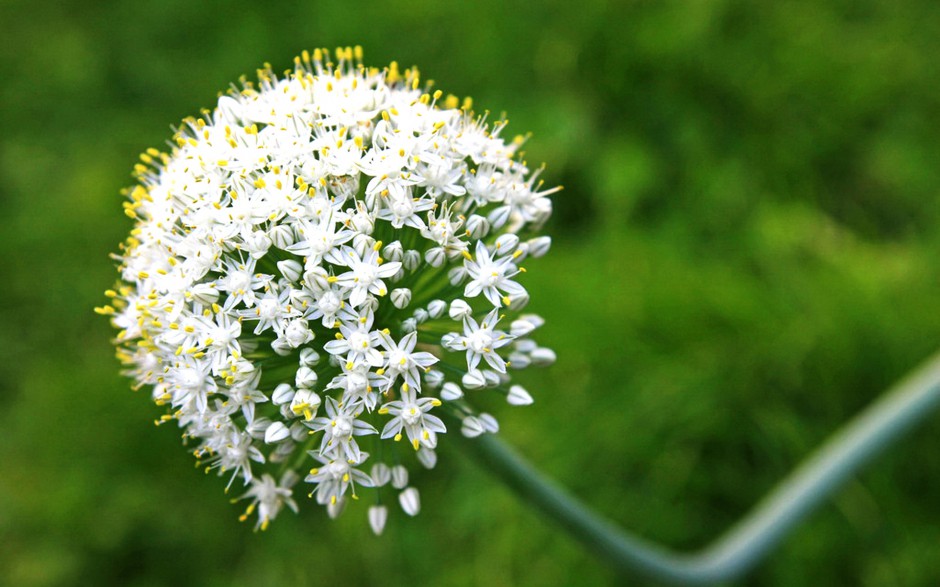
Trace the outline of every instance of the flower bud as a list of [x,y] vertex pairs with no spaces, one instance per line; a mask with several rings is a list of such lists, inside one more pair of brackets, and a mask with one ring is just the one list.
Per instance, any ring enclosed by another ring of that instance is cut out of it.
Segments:
[[423,445],[417,453],[417,457],[420,463],[427,469],[433,469],[437,463],[437,453],[433,450],[424,446]]
[[325,269],[319,266],[311,267],[304,273],[303,280],[305,285],[315,292],[322,292],[330,288],[329,278],[330,276]]
[[459,285],[466,279],[468,274],[466,269],[463,265],[452,268],[448,272],[448,280],[450,284],[455,286]]
[[277,386],[272,394],[272,401],[274,405],[279,405],[286,404],[291,402],[295,393],[293,388],[289,384],[283,383]]
[[550,249],[552,242],[551,236],[540,236],[531,239],[528,241],[529,249],[529,254],[534,258],[539,258],[545,255]]
[[290,435],[289,430],[282,422],[278,421],[270,424],[266,429],[264,435],[264,442],[267,444],[273,444],[287,439]]
[[459,298],[451,302],[448,314],[451,319],[459,321],[472,314],[472,309],[468,303],[462,298]]
[[519,238],[516,234],[508,233],[498,237],[495,243],[495,253],[498,255],[503,255],[512,253],[516,248],[519,243]]
[[311,367],[316,366],[320,361],[320,354],[313,348],[308,347],[301,349],[299,360],[300,364],[304,366]]
[[371,506],[368,511],[368,518],[370,526],[375,535],[378,536],[382,534],[388,517],[388,511],[387,507],[380,505]]
[[479,215],[474,214],[469,217],[466,224],[466,229],[469,233],[469,237],[474,240],[479,240],[483,238],[488,234],[490,227],[487,219]]
[[271,342],[271,346],[277,355],[282,356],[288,356],[292,352],[293,348],[289,342],[283,337],[279,337],[279,338]]
[[219,293],[218,289],[208,284],[198,284],[192,288],[192,295],[194,300],[205,306],[210,306],[218,301],[219,297]]
[[511,211],[511,206],[504,206],[498,207],[488,214],[487,218],[493,228],[500,229],[509,219]]
[[289,225],[280,224],[269,231],[269,236],[274,246],[280,249],[285,250],[289,247],[294,244],[294,235],[293,231]]
[[425,381],[425,385],[430,389],[436,389],[440,387],[444,380],[444,373],[438,370],[432,369],[427,372],[424,377]]
[[507,397],[507,402],[511,405],[519,406],[532,404],[534,400],[528,392],[520,385],[514,385],[510,387]]
[[292,348],[297,348],[314,339],[314,334],[310,329],[306,320],[302,319],[296,319],[290,321],[284,331],[284,337]]
[[245,240],[245,247],[249,254],[255,259],[259,259],[265,255],[272,244],[271,240],[264,232],[256,231],[250,234]]
[[462,380],[463,387],[473,390],[476,389],[481,389],[487,385],[487,381],[484,375],[480,370],[475,369],[463,375]]
[[491,370],[486,369],[482,371],[484,378],[485,386],[490,387],[494,387],[500,384],[501,380],[499,374]]
[[403,309],[410,303],[412,295],[411,290],[406,288],[399,288],[391,291],[390,298],[394,306],[399,309]]
[[402,489],[407,486],[409,478],[408,472],[406,468],[400,465],[398,465],[391,468],[391,480],[392,486],[396,489]]
[[462,421],[461,434],[468,438],[474,438],[484,433],[485,429],[482,423],[478,418],[471,416],[467,416]]
[[428,320],[429,316],[428,311],[422,308],[417,308],[414,313],[413,318],[418,325],[422,324]]
[[442,385],[440,396],[444,401],[454,401],[462,397],[463,397],[463,390],[455,383],[451,382],[447,382]]
[[405,513],[410,516],[414,516],[418,514],[420,510],[420,497],[417,489],[413,487],[409,487],[399,494],[399,501],[402,508]]
[[495,417],[488,413],[479,413],[478,418],[485,431],[488,433],[494,434],[499,431],[499,426],[498,422]]
[[404,253],[402,260],[402,263],[404,268],[409,271],[413,271],[417,268],[421,261],[421,255],[418,251],[414,250],[409,250]]
[[430,318],[435,319],[440,318],[444,312],[447,308],[447,303],[443,300],[434,300],[428,304],[427,309],[428,314]]
[[446,255],[444,249],[440,247],[435,247],[428,250],[425,254],[425,259],[428,264],[433,267],[440,267],[446,260]]
[[295,379],[296,388],[311,388],[316,385],[318,378],[317,374],[311,368],[304,366],[298,368]]
[[278,262],[277,265],[278,269],[284,277],[287,280],[292,283],[296,283],[300,278],[303,272],[303,266],[298,261],[290,259],[292,260],[283,260]]
[[382,257],[389,261],[398,262],[402,260],[404,253],[402,245],[399,241],[395,241],[385,246],[382,250]]
[[548,348],[540,347],[532,351],[530,355],[533,364],[537,366],[548,366],[553,364],[556,359],[555,352]]
[[[391,469],[384,463],[379,462],[379,463],[374,464],[371,470],[371,477],[375,487],[381,487],[385,485],[390,481],[391,475]],[[407,484],[406,480],[405,484]]]

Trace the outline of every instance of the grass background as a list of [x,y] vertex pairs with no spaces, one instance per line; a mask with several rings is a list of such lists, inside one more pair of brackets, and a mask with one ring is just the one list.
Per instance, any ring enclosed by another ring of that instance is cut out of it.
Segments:
[[[321,3],[48,1],[2,0],[0,41],[0,303],[6,320],[0,341],[0,585],[566,585],[643,584],[638,578],[618,578],[446,444],[437,470],[421,475],[423,512],[414,520],[395,512],[382,539],[371,536],[362,509],[331,523],[318,507],[278,519],[269,532],[254,535],[221,493],[225,482],[195,470],[175,431],[151,425],[156,409],[117,375],[107,322],[91,312],[116,275],[108,256],[130,228],[118,196],[138,153],[169,138],[169,124],[212,104],[218,90],[267,61],[282,70],[304,48],[362,43],[368,64],[416,64],[445,91],[474,97],[477,108],[509,112],[510,132],[533,131],[528,160],[548,162],[546,178],[567,188],[555,198],[552,254],[530,266],[525,284],[533,294],[531,307],[549,319],[540,340],[558,351],[558,365],[525,379],[538,401],[529,409],[500,408],[504,438],[594,507],[628,529],[683,550],[701,546],[736,520],[820,441],[936,348],[940,332],[940,60],[940,5],[928,1],[680,2],[441,2],[426,0]],[[938,420],[935,416],[847,487],[744,581],[750,585],[935,585],[940,575],[940,462]]]

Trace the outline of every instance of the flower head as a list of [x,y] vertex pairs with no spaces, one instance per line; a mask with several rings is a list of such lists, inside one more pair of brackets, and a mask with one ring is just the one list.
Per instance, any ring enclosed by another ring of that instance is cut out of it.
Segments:
[[546,253],[551,240],[537,233],[551,212],[550,189],[544,189],[519,155],[520,140],[503,140],[504,121],[490,125],[454,96],[425,92],[416,69],[401,71],[395,63],[382,70],[362,66],[360,49],[340,48],[332,60],[327,52],[304,53],[282,78],[265,68],[258,79],[219,98],[214,109],[180,124],[168,153],[149,148],[136,168],[138,185],[128,190],[125,211],[136,225],[118,254],[120,285],[106,293],[113,301],[97,311],[113,316],[119,357],[137,386],[151,386],[153,400],[166,411],[156,422],[177,422],[201,464],[247,486],[248,516],[257,513],[257,527],[264,529],[284,506],[296,510],[292,487],[303,477],[311,496],[337,516],[347,499],[375,494],[367,518],[379,533],[396,498],[407,515],[419,512],[418,489],[407,486],[406,462],[435,466],[437,442],[451,420],[470,437],[499,429],[493,416],[479,413],[466,390],[489,388],[517,406],[532,403],[527,391],[511,383],[507,369],[552,363],[555,355],[528,337],[543,321],[533,314],[517,315],[528,299],[521,262]]

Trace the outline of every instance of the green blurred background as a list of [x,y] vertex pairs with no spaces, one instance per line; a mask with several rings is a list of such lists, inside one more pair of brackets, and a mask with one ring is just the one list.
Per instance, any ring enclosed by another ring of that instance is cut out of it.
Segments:
[[[549,318],[540,340],[558,350],[558,365],[524,379],[538,401],[528,409],[501,407],[502,436],[583,499],[625,527],[682,550],[700,546],[730,525],[826,436],[937,347],[940,336],[940,5],[930,1],[680,2],[442,2],[431,0],[332,3],[31,1],[1,0],[0,10],[0,236],[4,325],[0,343],[0,585],[563,585],[644,584],[638,578],[618,578],[445,442],[438,470],[420,475],[424,511],[414,520],[395,512],[382,539],[371,536],[362,507],[333,522],[307,502],[300,516],[284,515],[265,533],[252,534],[222,493],[224,481],[195,470],[174,429],[153,427],[156,408],[117,374],[107,321],[90,311],[116,276],[108,255],[130,228],[119,195],[139,152],[170,137],[169,125],[213,103],[217,91],[269,60],[280,71],[304,48],[362,43],[368,64],[415,64],[444,91],[474,97],[477,108],[508,112],[511,132],[534,131],[527,148],[530,162],[547,161],[546,178],[567,188],[555,198],[554,250],[528,268],[532,307]],[[935,417],[862,474],[744,581],[753,585],[936,585],[940,579],[940,420]]]

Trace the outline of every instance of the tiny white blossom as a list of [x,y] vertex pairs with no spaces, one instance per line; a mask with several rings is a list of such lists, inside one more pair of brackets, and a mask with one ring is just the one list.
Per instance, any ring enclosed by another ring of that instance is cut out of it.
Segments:
[[512,342],[512,336],[494,329],[499,320],[498,310],[494,309],[478,324],[471,316],[464,317],[464,331],[463,336],[458,335],[450,337],[446,344],[450,349],[460,351],[466,350],[468,371],[472,371],[477,368],[483,358],[491,368],[501,373],[506,371],[506,363],[495,350]]

